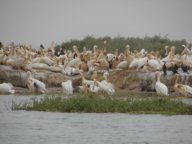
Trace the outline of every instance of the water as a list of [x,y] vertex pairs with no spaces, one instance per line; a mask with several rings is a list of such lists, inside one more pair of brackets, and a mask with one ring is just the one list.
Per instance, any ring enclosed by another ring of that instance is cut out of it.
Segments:
[[149,144],[153,143],[158,144],[192,144],[192,116],[184,115],[173,116],[155,115],[137,115],[129,114],[109,113],[105,114],[105,113],[100,114],[92,113],[67,113],[37,112],[33,111],[29,112],[23,111],[11,111],[10,107],[12,99],[17,101],[21,101],[29,99],[29,97],[23,96],[0,96],[0,144],[69,144],[125,144]]

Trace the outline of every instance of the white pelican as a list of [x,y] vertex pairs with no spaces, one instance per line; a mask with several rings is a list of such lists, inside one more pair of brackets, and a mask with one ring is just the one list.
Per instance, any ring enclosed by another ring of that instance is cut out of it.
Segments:
[[[187,51],[185,52],[181,52],[185,54],[181,54],[181,57],[180,58],[182,63],[187,66],[190,67],[192,67],[192,56],[191,52]],[[184,49],[183,51],[185,51]]]
[[83,76],[83,71],[81,70],[79,70],[79,72],[82,78],[82,86],[83,84],[90,85],[94,85],[94,81],[93,80],[89,80],[85,79],[84,74]]
[[101,91],[105,91],[106,92],[110,95],[116,94],[115,93],[114,85],[108,81],[109,74],[108,71],[105,71],[103,75],[103,76],[105,80],[103,80],[100,82],[96,81],[96,79],[94,79],[94,83],[97,84],[98,84],[98,86]]
[[162,63],[159,63],[161,62],[155,59],[151,59],[149,60],[148,61],[148,65],[154,69],[157,70],[161,70],[162,68]]
[[123,60],[125,61],[121,61],[121,62],[117,64],[116,68],[124,69],[128,68],[129,64],[127,60]]
[[9,93],[14,94],[15,92],[14,88],[13,90],[13,85],[10,83],[4,83],[0,84],[0,93]]
[[30,64],[33,69],[39,69],[46,70],[50,70],[50,68],[47,64],[43,63],[32,63]]
[[182,95],[183,96],[188,97],[186,96],[191,96],[192,94],[192,87],[188,86],[189,85],[179,84],[178,81],[179,76],[180,75],[176,74],[176,78],[175,83],[173,89],[174,87],[175,92],[177,92],[177,93]]
[[[96,84],[97,83],[93,82],[95,83],[88,86],[90,92],[97,93],[101,90],[100,89]],[[97,78],[97,71],[93,71],[91,78],[92,80],[93,78],[93,80]]]
[[175,47],[173,45],[170,49],[170,50],[168,54],[165,58],[161,59],[161,62],[167,61],[166,62],[173,60],[175,56]]
[[43,63],[48,65],[49,66],[55,65],[54,64],[54,63],[49,57],[45,56],[40,56],[42,57],[37,57],[32,60],[32,63]]
[[63,92],[69,95],[72,95],[73,94],[73,90],[72,81],[71,80],[67,80],[67,81],[61,83],[63,90]]
[[76,75],[79,74],[79,69],[71,67],[67,67],[69,66],[66,67],[60,71],[62,72],[62,73],[70,76],[72,75]]
[[70,67],[74,67],[74,68],[78,67],[80,62],[81,62],[80,58],[76,57],[78,58],[73,59],[70,61],[68,61],[67,66]]
[[109,95],[114,95],[115,93],[115,92],[114,88],[110,87],[110,86],[105,84],[105,83],[100,82],[95,79],[94,78],[94,83],[98,86],[101,91],[105,92]]
[[27,86],[31,92],[38,93],[38,92],[43,93],[47,92],[46,91],[46,87],[44,83],[36,79],[31,76],[31,72],[29,70],[27,73]]
[[129,66],[129,68],[136,67],[134,68],[139,68],[145,65],[148,59],[148,57],[144,57],[142,58],[134,58],[131,62]]
[[[69,75],[71,75],[69,76],[79,74],[79,69],[78,68],[74,68],[74,67],[68,65],[69,63],[68,59],[67,57],[64,61],[64,65],[62,70],[60,71],[64,74]],[[80,60],[79,57],[78,60]],[[74,60],[75,60],[75,59],[74,58]]]
[[109,74],[108,71],[105,71],[103,74],[103,76],[105,80],[103,80],[100,82],[108,86],[112,89],[113,89],[114,93],[115,92],[114,87],[114,85],[108,81]]
[[156,75],[157,80],[155,84],[155,89],[157,93],[157,94],[161,95],[165,95],[168,96],[169,94],[168,95],[168,90],[167,86],[160,81],[160,72],[158,71],[155,73]]
[[97,62],[97,63],[99,67],[98,68],[102,70],[110,69],[109,68],[109,64],[106,59],[99,59]]
[[94,85],[90,85],[89,87],[89,91],[94,93],[98,93],[100,90],[101,89],[97,86],[96,85],[95,83]]

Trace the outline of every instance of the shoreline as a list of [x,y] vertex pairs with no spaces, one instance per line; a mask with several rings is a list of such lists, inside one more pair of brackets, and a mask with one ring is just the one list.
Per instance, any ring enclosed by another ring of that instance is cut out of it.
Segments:
[[[45,94],[34,94],[29,91],[28,88],[15,87],[15,92],[16,93],[11,95],[18,96],[32,96],[30,97],[37,96],[43,96],[41,95],[50,96],[68,96],[65,93],[64,94],[61,87],[57,87],[47,88],[47,90]],[[115,96],[113,97],[122,99],[135,98],[142,98],[144,99],[150,97],[163,97],[157,95],[156,92],[146,92],[135,91],[119,90]],[[170,96],[163,96],[165,97],[169,97],[176,100],[184,102],[186,104],[192,105],[192,98],[188,97],[177,96],[175,92],[173,93],[171,93]],[[80,94],[81,96],[81,93],[80,92],[76,92],[71,96],[73,97]],[[100,94],[96,95],[95,93],[94,96],[100,96]],[[4,94],[0,94],[0,96],[2,95],[6,95]],[[5,94],[8,95],[10,94]]]

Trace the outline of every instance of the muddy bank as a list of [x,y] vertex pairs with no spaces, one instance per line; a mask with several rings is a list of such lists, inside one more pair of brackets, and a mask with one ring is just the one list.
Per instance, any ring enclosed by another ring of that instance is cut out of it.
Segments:
[[[69,76],[59,73],[49,71],[45,70],[34,70],[32,73],[33,77],[39,80],[44,82],[45,83],[47,87],[59,87],[61,86],[61,82],[65,81],[69,79],[70,79],[73,81],[74,85],[80,85],[81,78],[79,75],[73,76]],[[0,83],[6,82],[10,82],[11,83],[16,87],[18,87],[27,88],[26,81],[27,74],[26,72],[22,70],[18,70],[14,69],[10,66],[8,66],[0,65]]]

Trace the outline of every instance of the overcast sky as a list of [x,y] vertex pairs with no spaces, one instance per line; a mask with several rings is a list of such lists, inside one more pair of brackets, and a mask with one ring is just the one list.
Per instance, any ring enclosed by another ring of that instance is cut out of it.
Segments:
[[81,39],[88,35],[92,35],[96,37],[110,36],[114,37],[119,35],[125,37],[129,37],[136,36],[140,37],[157,35],[166,36],[171,39],[185,39],[191,42],[192,38],[192,0],[0,0],[0,40],[5,44],[10,43],[11,39],[16,43],[26,44],[31,43],[35,48],[41,44],[48,45],[53,40],[59,43],[73,39]]

